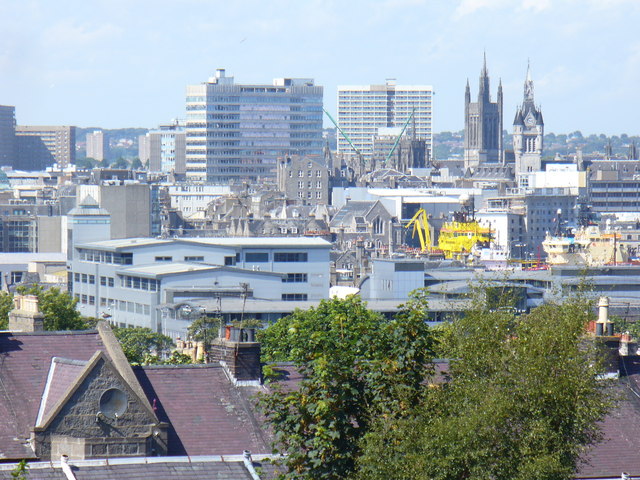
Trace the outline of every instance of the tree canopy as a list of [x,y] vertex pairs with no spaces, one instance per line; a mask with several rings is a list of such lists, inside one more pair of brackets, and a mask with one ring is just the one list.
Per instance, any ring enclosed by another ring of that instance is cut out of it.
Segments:
[[489,478],[497,480],[532,479],[562,480],[572,478],[581,453],[599,438],[598,421],[602,419],[610,405],[606,381],[599,379],[602,372],[594,342],[585,340],[585,325],[592,315],[590,306],[579,298],[560,305],[543,305],[527,315],[517,316],[504,311],[477,310],[446,326],[440,338],[438,354],[450,359],[449,380],[428,391],[412,416],[396,421],[380,420],[366,439],[359,465],[359,478],[376,479],[385,478],[451,480],[463,478]]
[[425,376],[429,374],[431,351],[431,336],[425,323],[422,299],[415,298],[413,308],[408,308],[395,318],[390,320],[367,309],[359,297],[352,296],[344,300],[335,299],[322,301],[318,307],[303,311],[297,311],[268,328],[261,336],[266,360],[290,360],[299,368],[304,377],[297,390],[285,392],[276,387],[272,393],[260,398],[265,415],[274,428],[278,449],[287,455],[284,460],[289,470],[289,478],[340,479],[350,477],[353,473],[362,438],[368,431],[375,415],[400,416],[410,408]]
[[[487,296],[461,318],[436,330],[425,327],[425,298],[419,291],[393,320],[368,310],[358,297],[322,302],[317,309],[298,311],[268,328],[262,335],[265,360],[293,362],[304,376],[298,388],[285,390],[277,388],[261,399],[265,414],[274,431],[279,452],[285,453],[286,479],[420,479],[449,480],[468,478],[562,480],[572,478],[581,453],[599,438],[598,422],[610,406],[608,383],[600,379],[602,371],[593,342],[585,337],[585,325],[592,316],[591,305],[580,299],[540,307],[525,315],[516,316],[513,309],[500,307],[500,295]],[[448,359],[446,375],[434,376],[433,356]],[[507,288],[504,301],[513,301]]]
[[[161,363],[161,359],[170,352],[174,345],[172,339],[165,335],[155,332],[148,328],[140,327],[127,327],[125,328],[114,328],[113,332],[120,342],[123,351],[130,363],[141,364],[150,364]],[[174,356],[176,361],[170,363],[188,363],[182,357]]]
[[[33,295],[38,297],[39,310],[44,314],[44,330],[79,330],[88,328],[82,316],[76,309],[77,299],[74,299],[68,292],[64,292],[57,288],[44,289],[44,288],[36,284],[29,286],[20,286],[17,290],[18,294]],[[5,312],[1,310],[2,314]]]

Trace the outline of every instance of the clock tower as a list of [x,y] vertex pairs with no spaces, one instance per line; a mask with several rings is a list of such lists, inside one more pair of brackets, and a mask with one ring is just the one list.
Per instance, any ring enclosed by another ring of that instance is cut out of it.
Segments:
[[541,170],[541,162],[543,147],[544,124],[541,109],[534,104],[534,93],[533,82],[531,78],[529,65],[528,64],[526,79],[524,85],[524,100],[522,105],[518,109],[515,116],[513,127],[513,144],[515,160],[515,175],[524,174]]

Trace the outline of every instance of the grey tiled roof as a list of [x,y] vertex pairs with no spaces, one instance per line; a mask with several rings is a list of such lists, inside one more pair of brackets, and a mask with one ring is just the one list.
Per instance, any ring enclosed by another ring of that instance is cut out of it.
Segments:
[[35,424],[51,363],[52,357],[67,357],[72,355],[74,359],[86,361],[98,350],[105,350],[101,337],[96,331],[78,332],[0,333],[0,458],[34,458],[34,452],[26,442],[32,428]]
[[271,454],[271,440],[263,429],[261,420],[256,415],[252,396],[260,390],[256,387],[236,387],[230,382],[221,366],[214,364],[207,365],[196,365],[148,367],[136,367],[134,371],[151,405],[155,405],[156,413],[161,421],[170,423],[168,443],[169,447],[168,455],[229,455],[248,450],[258,454]]
[[[252,480],[251,475],[245,466],[241,454],[228,457],[163,457],[76,461],[69,461],[70,466],[77,480],[111,480],[116,479],[139,480],[198,480],[205,479],[228,480]],[[59,461],[52,462],[37,462],[29,465],[27,479],[32,480],[67,480]],[[267,459],[263,459],[259,456],[253,458],[253,466],[262,480],[270,480],[276,477],[276,467]],[[11,479],[11,472],[16,464],[0,464],[0,480]]]

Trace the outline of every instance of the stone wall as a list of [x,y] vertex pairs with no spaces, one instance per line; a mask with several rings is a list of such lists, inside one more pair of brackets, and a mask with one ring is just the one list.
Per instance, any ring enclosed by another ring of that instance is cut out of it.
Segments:
[[[52,421],[43,428],[35,428],[35,439],[36,455],[42,459],[58,458],[62,454],[67,454],[71,459],[100,457],[149,456],[166,453],[166,426],[157,425],[154,418],[127,385],[104,358],[100,358],[96,364]],[[105,391],[112,388],[120,389],[127,394],[127,409],[117,418],[111,418],[101,413],[100,400]]]

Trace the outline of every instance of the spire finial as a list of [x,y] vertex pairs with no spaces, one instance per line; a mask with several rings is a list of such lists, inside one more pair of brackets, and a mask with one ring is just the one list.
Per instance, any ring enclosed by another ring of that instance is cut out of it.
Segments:
[[527,64],[527,68],[526,81],[530,82],[531,81],[530,66],[530,60],[528,57]]
[[486,48],[483,52],[483,75],[485,75],[486,76],[488,74],[487,70],[486,55]]

